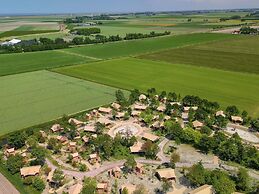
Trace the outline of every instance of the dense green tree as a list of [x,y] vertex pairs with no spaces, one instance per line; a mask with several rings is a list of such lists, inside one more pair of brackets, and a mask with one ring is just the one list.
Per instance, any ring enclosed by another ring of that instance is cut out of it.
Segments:
[[212,130],[212,129],[207,126],[203,126],[200,131],[200,132],[209,136],[211,135],[213,131]]
[[143,148],[145,155],[147,158],[155,159],[157,154],[159,150],[159,149],[158,145],[154,143],[149,140],[144,143]]
[[193,165],[190,169],[188,174],[186,175],[188,179],[191,183],[192,185],[196,186],[200,186],[206,184],[206,179],[207,173],[202,164],[200,163]]
[[81,192],[81,194],[96,194],[97,182],[96,180],[92,178],[86,177],[84,180],[83,188]]
[[56,188],[57,188],[63,185],[64,183],[64,176],[65,178],[63,171],[60,169],[56,169],[53,174],[52,180]]
[[237,107],[235,106],[228,106],[226,109],[226,114],[227,112],[228,116],[235,116],[239,114],[239,111]]
[[129,173],[133,172],[136,167],[137,163],[135,160],[134,156],[129,156],[124,164],[124,166],[127,172]]
[[45,184],[43,180],[39,177],[35,177],[35,179],[33,181],[32,185],[35,189],[39,191],[43,191],[45,188]]
[[12,173],[10,174],[14,174],[20,171],[20,168],[22,168],[24,164],[23,159],[23,157],[21,155],[17,154],[13,156],[10,156],[7,160],[6,165],[7,169]]
[[215,170],[210,173],[210,180],[209,184],[212,184],[214,189],[215,189],[216,193],[217,194],[227,194],[234,193],[235,191],[235,184],[225,172],[217,170]]
[[250,178],[247,170],[243,168],[240,168],[238,173],[237,175],[236,182],[236,186],[237,190],[244,192],[248,192],[249,191],[251,187]]
[[15,147],[13,148],[18,149],[24,146],[25,144],[26,137],[24,133],[20,132],[15,132],[15,133],[9,136],[7,140],[9,145],[12,147]]

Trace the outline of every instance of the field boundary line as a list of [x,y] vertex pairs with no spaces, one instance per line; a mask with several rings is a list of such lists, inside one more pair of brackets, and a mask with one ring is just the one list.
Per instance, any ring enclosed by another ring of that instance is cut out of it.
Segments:
[[83,55],[76,53],[70,52],[63,50],[57,50],[59,49],[53,51],[60,52],[66,54],[80,57],[94,60],[102,60],[104,59],[89,56]]

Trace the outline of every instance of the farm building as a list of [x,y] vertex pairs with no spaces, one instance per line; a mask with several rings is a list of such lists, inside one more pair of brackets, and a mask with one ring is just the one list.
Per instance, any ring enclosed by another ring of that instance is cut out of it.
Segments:
[[204,185],[200,187],[188,193],[191,194],[213,194],[213,189],[211,185]]
[[96,186],[97,192],[99,194],[101,194],[109,192],[108,191],[108,183],[97,183],[97,188]]
[[166,179],[167,180],[172,180],[176,181],[176,179],[175,170],[170,168],[165,168],[167,169],[158,169],[156,172],[156,174],[160,180]]
[[220,116],[225,117],[227,116],[223,113],[225,112],[221,110],[216,112],[216,116]]
[[21,40],[17,39],[12,39],[12,40],[1,43],[2,46],[12,46],[17,44],[21,42]]
[[80,194],[81,191],[83,187],[83,185],[79,183],[78,183],[74,185],[69,188],[68,193],[71,194]]
[[41,166],[39,165],[37,166],[24,167],[20,169],[20,173],[23,178],[27,177],[28,176],[35,176],[39,174],[40,172]]
[[192,122],[194,128],[196,129],[200,129],[205,125],[203,123],[198,121],[197,119],[196,121]]
[[141,142],[138,142],[136,143],[132,146],[130,148],[131,153],[142,153],[143,151],[143,145],[145,145]]
[[113,111],[112,110],[111,108],[107,108],[101,107],[97,110],[101,113],[109,114]]
[[136,189],[136,185],[130,184],[123,184],[121,187],[120,192],[124,191],[122,190],[127,190],[127,193],[129,194],[133,194]]
[[61,124],[54,124],[51,128],[52,132],[55,132],[53,133],[58,132],[64,129],[59,125]]
[[241,123],[239,124],[243,123],[243,119],[239,116],[231,116],[231,118],[232,122],[237,123]]
[[150,133],[143,133],[142,136],[143,139],[153,141],[151,142],[155,142],[160,139],[159,138],[159,137]]

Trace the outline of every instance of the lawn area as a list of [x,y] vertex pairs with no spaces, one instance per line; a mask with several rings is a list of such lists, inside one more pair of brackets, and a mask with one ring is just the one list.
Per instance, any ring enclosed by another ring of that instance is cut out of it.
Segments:
[[58,67],[60,66],[71,65],[88,62],[89,61],[94,61],[91,59],[87,58],[83,56],[73,55],[61,52],[58,50],[54,51],[50,51],[34,52],[27,53],[9,54],[1,54],[0,57],[0,76],[13,74],[26,72],[46,69]]
[[0,77],[0,87],[1,91],[0,98],[1,103],[0,114],[0,136],[9,132],[46,122],[57,118],[65,114],[70,114],[99,106],[112,102],[114,99],[115,88],[109,87],[94,83],[66,76],[46,71],[38,71],[36,72],[26,73],[8,76]]
[[142,58],[154,60],[163,61],[180,64],[185,64],[198,66],[202,66],[220,69],[231,71],[244,72],[259,74],[259,36],[239,36],[239,39],[224,40],[216,42],[209,43],[203,44],[182,48],[169,50],[140,56]]
[[222,40],[236,37],[231,35],[225,34],[214,34],[200,33],[198,34],[180,35],[155,38],[146,39],[140,40],[127,41],[112,43],[94,45],[90,45],[81,47],[77,47],[70,49],[64,49],[68,52],[75,53],[82,55],[90,56],[104,59],[120,57],[132,55],[136,55],[138,54],[151,52],[173,48],[181,47],[190,45],[194,45],[208,42],[213,41]]
[[55,71],[68,75],[121,88],[126,89],[132,89],[137,88],[144,91],[152,86],[159,90],[174,91],[183,95],[191,94],[192,95],[199,95],[200,97],[219,102],[224,107],[235,104],[241,109],[245,109],[253,116],[259,116],[259,76],[251,74],[231,72],[201,67],[198,67],[186,65],[172,64],[164,62],[158,62],[141,59],[129,58],[124,58],[122,59],[110,60],[87,64],[56,69]]

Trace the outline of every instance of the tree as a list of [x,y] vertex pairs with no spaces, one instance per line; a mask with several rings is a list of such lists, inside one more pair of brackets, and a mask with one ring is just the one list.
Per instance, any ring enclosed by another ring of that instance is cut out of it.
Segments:
[[8,140],[8,144],[12,147],[15,147],[13,148],[18,149],[24,146],[25,145],[25,141],[26,139],[25,134],[20,132],[17,132],[9,136]]
[[136,190],[132,193],[135,194],[148,194],[148,192],[144,185],[140,184],[141,185],[137,185]]
[[159,149],[158,145],[154,143],[149,140],[144,143],[143,148],[145,155],[147,158],[155,159],[157,154],[159,150]]
[[22,168],[24,164],[23,159],[23,157],[21,155],[17,154],[13,156],[10,156],[7,160],[7,164],[6,162],[7,168],[11,173],[12,174],[14,174],[20,171],[20,168]]
[[33,181],[32,185],[35,189],[39,191],[43,191],[45,188],[45,184],[43,180],[39,177],[35,177],[34,181]]
[[46,152],[46,151],[44,148],[40,147],[33,147],[31,150],[31,152],[32,156],[36,158],[36,160],[35,160],[33,165],[43,165],[45,160]]
[[231,180],[227,174],[223,172],[218,170],[215,170],[211,172],[210,175],[211,182],[208,184],[212,184],[217,194],[227,194],[234,193],[235,189],[235,183]]
[[95,129],[97,134],[102,134],[105,128],[105,125],[99,122],[98,121],[95,125]]
[[236,178],[236,186],[237,190],[245,192],[249,191],[250,187],[251,188],[249,175],[247,170],[243,168],[240,168]]
[[127,188],[123,188],[122,192],[120,193],[123,194],[129,194],[128,189]]
[[122,107],[122,108],[126,106],[127,106],[127,98],[126,100],[124,93],[120,90],[118,90],[115,92],[116,100]]
[[81,194],[95,194],[96,192],[97,184],[96,180],[88,177],[84,179],[83,189],[82,190]]
[[165,179],[164,181],[163,179],[162,188],[163,193],[164,193],[168,192],[171,187],[172,187],[172,183],[169,181]]
[[237,107],[235,106],[228,106],[226,109],[226,114],[227,112],[228,116],[235,116],[239,114],[239,111]]
[[135,160],[134,156],[129,156],[124,164],[124,166],[127,172],[133,172],[136,167],[137,164]]
[[[111,194],[119,194],[119,190],[118,181],[116,178],[115,181],[113,185],[111,190]],[[122,191],[122,193],[123,193],[123,192]]]
[[200,131],[201,133],[206,134],[209,136],[212,134],[212,129],[207,126],[203,126]]
[[206,152],[204,153],[208,154],[210,150],[211,150],[213,146],[213,142],[212,138],[208,137],[207,135],[203,135],[201,139],[200,140],[199,144],[197,145],[201,151]]
[[174,165],[178,162],[180,162],[180,155],[178,153],[174,152],[171,154],[170,161],[171,165],[174,166],[176,166]]
[[187,175],[188,180],[190,181],[192,185],[196,186],[200,186],[205,184],[206,182],[206,178],[207,174],[206,171],[200,161],[198,164],[193,165],[190,169],[188,174]]
[[64,175],[63,171],[60,169],[56,169],[53,174],[52,180],[55,184],[55,185],[57,188],[63,185],[63,181],[65,176]]
[[48,142],[47,148],[54,151],[54,153],[56,153],[60,152],[60,150],[62,146],[63,145],[59,142],[58,141],[56,138],[50,138]]

